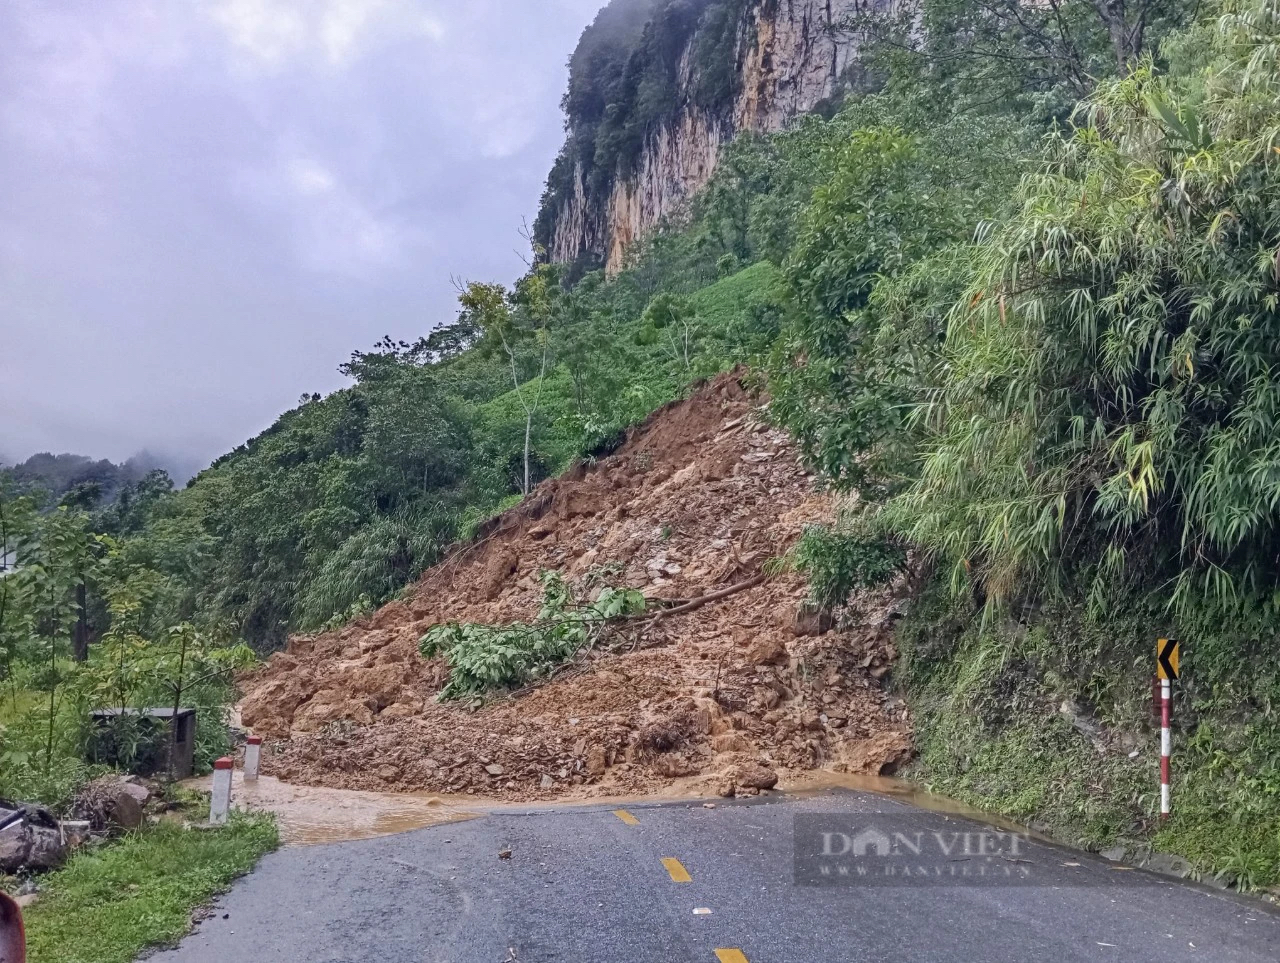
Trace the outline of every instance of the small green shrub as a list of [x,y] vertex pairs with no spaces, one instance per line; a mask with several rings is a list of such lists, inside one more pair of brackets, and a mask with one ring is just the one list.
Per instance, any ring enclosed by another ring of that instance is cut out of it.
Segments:
[[320,626],[320,631],[325,632],[332,631],[369,614],[375,610],[375,605],[369,595],[363,593],[344,610],[337,612],[333,615]]
[[130,772],[154,773],[163,769],[163,759],[169,744],[170,730],[165,723],[154,717],[126,714],[103,720],[88,729],[86,756],[92,761],[115,766]]
[[885,584],[904,568],[906,560],[905,550],[881,538],[870,538],[814,525],[806,528],[794,552],[795,567],[809,579],[811,600],[825,607],[842,605],[854,589]]
[[39,753],[19,750],[0,751],[0,797],[16,801],[40,803],[57,812],[65,811],[79,788],[97,772],[101,771],[100,767],[95,768],[75,757],[63,755],[55,756],[46,767]]
[[636,590],[605,587],[594,601],[578,605],[571,585],[556,571],[547,571],[542,574],[544,596],[541,610],[535,623],[498,626],[451,622],[432,627],[421,639],[420,650],[427,659],[443,654],[450,668],[450,678],[439,694],[440,701],[455,699],[489,690],[522,685],[545,674],[597,641],[607,623],[644,610],[645,598]]

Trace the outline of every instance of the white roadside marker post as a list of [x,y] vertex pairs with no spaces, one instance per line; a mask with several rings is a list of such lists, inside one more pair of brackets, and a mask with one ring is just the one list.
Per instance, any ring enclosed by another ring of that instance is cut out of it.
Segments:
[[1170,815],[1170,767],[1171,745],[1170,719],[1171,713],[1171,684],[1169,678],[1161,679],[1161,786],[1160,819],[1167,820]]
[[222,757],[215,761],[212,782],[212,790],[209,821],[211,825],[223,825],[227,822],[230,805],[232,780],[233,760],[228,757]]
[[1171,681],[1179,677],[1180,665],[1180,645],[1177,639],[1159,639],[1157,643],[1157,673],[1160,683],[1161,738],[1160,777],[1161,790],[1160,817],[1162,821],[1169,819],[1171,810],[1170,790],[1171,748]]
[[246,743],[244,762],[244,778],[246,782],[258,780],[262,738],[258,736],[248,736]]

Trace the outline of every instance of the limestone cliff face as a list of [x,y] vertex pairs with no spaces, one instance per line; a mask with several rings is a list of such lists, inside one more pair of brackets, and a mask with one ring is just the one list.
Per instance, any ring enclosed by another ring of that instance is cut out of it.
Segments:
[[549,211],[548,252],[554,262],[571,262],[585,254],[601,257],[611,274],[620,269],[631,246],[679,209],[710,179],[724,145],[741,131],[772,132],[839,92],[857,58],[857,38],[844,26],[855,13],[883,5],[887,0],[751,0],[743,5],[737,26],[732,102],[710,109],[686,95],[697,79],[692,53],[698,41],[697,31],[688,40],[678,61],[675,87],[681,99],[673,114],[647,133],[638,156],[628,172],[612,171],[608,189],[591,198],[580,162],[574,165],[572,190],[553,200]]

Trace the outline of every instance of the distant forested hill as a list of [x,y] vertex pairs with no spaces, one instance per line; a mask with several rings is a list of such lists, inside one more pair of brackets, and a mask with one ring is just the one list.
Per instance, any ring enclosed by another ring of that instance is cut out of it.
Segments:
[[118,465],[106,459],[95,460],[86,456],[68,453],[56,454],[44,452],[32,455],[24,461],[6,469],[17,483],[27,489],[42,489],[55,501],[79,489],[87,506],[113,501],[123,486],[137,481],[156,466],[136,457]]

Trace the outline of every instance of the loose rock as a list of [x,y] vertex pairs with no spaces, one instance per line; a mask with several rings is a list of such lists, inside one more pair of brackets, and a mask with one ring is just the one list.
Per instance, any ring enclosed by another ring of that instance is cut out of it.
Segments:
[[[702,776],[727,795],[756,793],[776,784],[777,772],[834,764],[855,772],[881,772],[909,751],[909,723],[901,706],[890,712],[876,675],[892,664],[892,588],[859,596],[849,628],[836,628],[822,612],[796,622],[796,607],[807,591],[802,575],[787,571],[757,582],[766,559],[786,554],[808,524],[832,522],[837,508],[831,495],[815,490],[786,434],[767,425],[737,375],[728,373],[654,415],[608,457],[541,484],[523,503],[486,524],[481,538],[426,572],[416,587],[369,618],[332,632],[290,638],[288,651],[242,679],[244,722],[272,740],[262,770],[291,782],[354,789],[425,791],[516,799],[656,792],[683,778]],[[615,626],[574,664],[510,697],[502,692],[461,702],[435,701],[450,669],[443,659],[422,660],[417,642],[431,626],[451,621],[496,625],[534,621],[541,606],[540,571],[558,570],[585,598],[598,597],[604,584],[643,590],[654,614]],[[705,604],[688,604],[744,583],[750,587]],[[731,767],[756,758],[769,760],[761,771]]]
[[10,826],[0,833],[0,874],[14,874],[21,870],[49,870],[61,866],[69,852],[68,842],[60,831],[57,822],[47,810],[37,806],[18,806],[7,801],[0,801],[0,816],[7,815],[18,808],[23,808],[27,815],[20,824]]
[[97,831],[126,830],[137,828],[143,821],[145,807],[151,797],[151,790],[141,780],[133,776],[107,775],[91,781],[78,793],[72,808],[76,815],[90,823],[91,828]]

